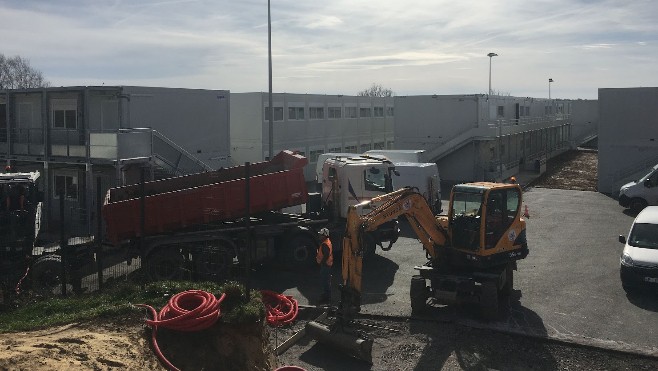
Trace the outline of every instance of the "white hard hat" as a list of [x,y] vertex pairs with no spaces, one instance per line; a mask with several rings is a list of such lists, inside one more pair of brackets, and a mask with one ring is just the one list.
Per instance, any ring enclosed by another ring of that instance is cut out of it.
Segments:
[[331,236],[330,235],[330,233],[328,229],[326,228],[321,228],[319,231],[319,235],[327,237]]

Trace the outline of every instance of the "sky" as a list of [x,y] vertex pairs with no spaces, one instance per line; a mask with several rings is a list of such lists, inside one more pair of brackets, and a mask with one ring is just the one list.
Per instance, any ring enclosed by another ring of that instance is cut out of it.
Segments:
[[[599,88],[658,86],[658,0],[451,0],[271,0],[273,92],[354,95],[375,83],[392,90],[396,95],[457,94],[483,94],[488,91],[490,64],[492,91],[499,94],[526,97],[547,98],[550,90],[552,98],[577,99],[597,99]],[[127,85],[229,90],[233,92],[268,92],[268,39],[267,0],[9,0],[0,0],[1,31],[0,54],[25,57],[54,86]],[[491,59],[486,55],[491,52],[499,54]]]

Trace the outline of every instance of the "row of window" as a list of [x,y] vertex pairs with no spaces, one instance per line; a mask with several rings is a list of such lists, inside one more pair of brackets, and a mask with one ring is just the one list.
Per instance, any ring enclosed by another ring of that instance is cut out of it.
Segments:
[[[344,147],[343,151],[341,147],[329,148],[326,153],[363,153],[371,149],[380,150],[385,149],[385,142],[377,142],[372,144],[361,144],[360,146],[354,145],[349,145]],[[326,152],[321,149],[316,150],[311,150],[309,154],[309,163],[315,163],[318,159],[321,154]],[[305,156],[305,151],[299,151],[298,153]]]
[[[69,129],[77,129],[78,125],[77,124],[77,104],[76,100],[62,99],[60,100],[53,100],[51,107],[51,121],[54,128]],[[34,111],[33,103],[29,102],[20,102],[17,106],[17,121],[21,127],[33,127],[34,119]],[[6,104],[0,104],[0,112],[5,113],[6,111]],[[2,116],[4,122],[5,115],[4,113]]]
[[[368,118],[372,117],[381,118],[385,117],[385,108],[386,108],[386,116],[391,117],[394,115],[394,107],[386,107],[380,106],[376,107],[344,107],[344,111],[342,107],[327,107],[325,116],[325,106],[312,106],[308,108],[308,118],[312,120],[315,119],[329,119],[352,118]],[[288,120],[306,120],[304,107],[288,107]],[[274,107],[274,112],[273,121],[283,121],[284,111],[283,107]],[[270,120],[270,109],[264,106],[265,120]]]

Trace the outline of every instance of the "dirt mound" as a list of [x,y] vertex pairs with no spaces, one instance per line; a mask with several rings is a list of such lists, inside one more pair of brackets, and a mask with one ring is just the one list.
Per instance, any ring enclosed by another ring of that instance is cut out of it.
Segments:
[[[104,319],[28,332],[0,334],[0,370],[165,370],[153,351],[150,342],[151,335],[150,329],[144,325],[144,316],[135,314],[122,318]],[[219,322],[208,330],[190,333],[175,332],[164,329],[158,330],[158,340],[161,350],[174,365],[183,370],[271,370],[276,366],[269,343],[269,331],[262,323],[236,326]]]
[[593,191],[597,191],[598,173],[598,152],[590,150],[572,150],[548,160],[546,172],[530,184],[532,186],[546,188],[574,190]]

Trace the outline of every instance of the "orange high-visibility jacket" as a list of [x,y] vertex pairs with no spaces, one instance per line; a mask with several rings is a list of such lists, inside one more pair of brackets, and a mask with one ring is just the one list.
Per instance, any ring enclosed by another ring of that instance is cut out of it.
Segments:
[[328,256],[326,260],[326,265],[330,267],[333,265],[333,252],[331,240],[327,237],[321,243],[317,250],[316,256],[316,260],[318,264],[321,264],[324,259],[324,256],[322,250],[322,245],[326,245],[328,248]]

